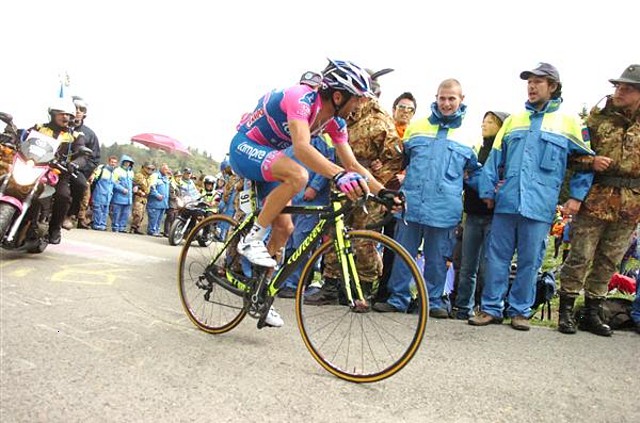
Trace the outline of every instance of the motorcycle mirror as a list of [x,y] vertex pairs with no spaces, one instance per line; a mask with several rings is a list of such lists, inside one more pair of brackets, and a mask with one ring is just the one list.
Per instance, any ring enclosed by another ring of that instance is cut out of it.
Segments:
[[9,114],[4,112],[0,112],[0,120],[1,120],[6,124],[11,126],[13,122],[13,118],[12,115]]

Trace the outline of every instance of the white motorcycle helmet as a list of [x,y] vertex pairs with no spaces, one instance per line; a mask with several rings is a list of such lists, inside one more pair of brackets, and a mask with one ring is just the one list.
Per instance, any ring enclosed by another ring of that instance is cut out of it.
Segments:
[[48,112],[51,117],[61,113],[70,115],[72,118],[75,117],[76,112],[76,108],[74,104],[70,99],[66,98],[59,98],[53,101],[48,109]]

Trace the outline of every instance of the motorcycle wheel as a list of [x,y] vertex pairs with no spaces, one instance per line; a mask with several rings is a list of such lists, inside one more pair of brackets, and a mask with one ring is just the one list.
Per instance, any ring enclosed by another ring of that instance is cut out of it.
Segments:
[[206,229],[204,227],[199,235],[198,233],[197,240],[198,244],[202,247],[208,247],[213,241],[213,234],[212,230],[207,230],[206,234],[202,232]]
[[14,214],[16,213],[17,209],[13,206],[9,204],[5,203],[0,203],[0,240],[3,239],[10,227],[13,220]]
[[27,249],[27,252],[33,254],[38,254],[44,252],[48,245],[48,242],[41,238],[36,241],[35,245],[34,245]]
[[169,234],[168,239],[170,245],[175,246],[179,244],[183,241],[186,229],[186,222],[180,219],[176,219],[173,223]]

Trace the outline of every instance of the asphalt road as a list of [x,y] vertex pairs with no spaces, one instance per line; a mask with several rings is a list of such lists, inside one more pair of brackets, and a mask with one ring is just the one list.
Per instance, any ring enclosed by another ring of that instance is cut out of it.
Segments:
[[640,336],[632,332],[616,332],[611,339],[583,333],[568,337],[548,328],[535,327],[529,332],[517,332],[506,325],[474,328],[461,321],[429,321],[423,345],[413,361],[396,376],[378,383],[357,385],[343,381],[324,371],[307,352],[296,327],[292,300],[277,299],[275,304],[287,323],[283,328],[256,330],[254,320],[247,318],[234,331],[217,337],[197,330],[183,312],[177,292],[176,273],[179,248],[169,246],[165,238],[78,230],[63,233],[63,244],[49,247],[41,256],[0,252],[0,422],[316,422],[417,422],[640,422]]

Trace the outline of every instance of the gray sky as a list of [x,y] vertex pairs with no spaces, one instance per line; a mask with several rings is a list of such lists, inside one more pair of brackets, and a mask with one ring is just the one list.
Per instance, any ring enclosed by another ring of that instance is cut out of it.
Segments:
[[637,43],[640,2],[611,0],[593,6],[577,1],[547,1],[460,0],[456,2],[328,0],[310,2],[245,0],[232,2],[115,0],[109,2],[20,0],[4,4],[0,38],[6,43],[0,83],[0,110],[11,113],[21,128],[47,120],[46,107],[59,93],[59,73],[69,72],[71,83],[66,93],[80,95],[89,102],[89,115],[86,121],[104,144],[127,143],[130,137],[141,132],[154,132],[176,137],[186,145],[210,152],[217,161],[223,159],[241,114],[254,108],[259,97],[269,89],[291,86],[305,70],[322,70],[328,57],[349,60],[375,70],[388,66],[397,70],[381,78],[383,106],[390,110],[393,99],[403,91],[412,91],[418,100],[417,117],[428,113],[440,80],[452,77],[461,81],[469,110],[465,121],[469,138],[479,139],[481,118],[487,110],[520,111],[526,98],[526,84],[518,78],[520,72],[544,60],[558,67],[563,84],[564,110],[578,113],[584,104],[589,108],[612,91],[608,79],[618,77],[627,65],[640,62],[640,49]]

